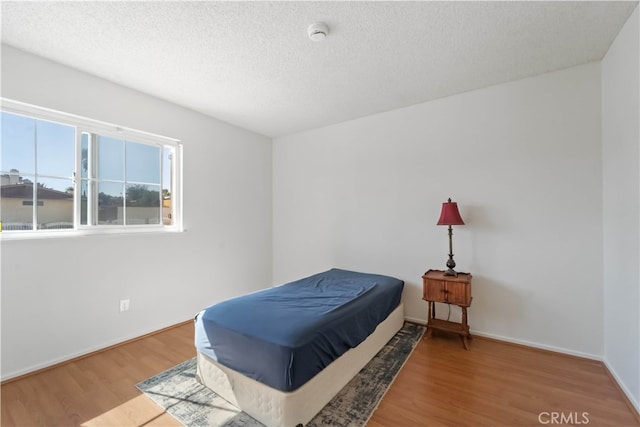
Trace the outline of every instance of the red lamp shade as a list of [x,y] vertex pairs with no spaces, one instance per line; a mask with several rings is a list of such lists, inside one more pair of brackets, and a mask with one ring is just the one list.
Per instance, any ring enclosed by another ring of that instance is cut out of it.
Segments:
[[464,225],[464,222],[459,212],[456,202],[452,202],[449,197],[448,202],[443,203],[440,217],[438,221],[437,225]]

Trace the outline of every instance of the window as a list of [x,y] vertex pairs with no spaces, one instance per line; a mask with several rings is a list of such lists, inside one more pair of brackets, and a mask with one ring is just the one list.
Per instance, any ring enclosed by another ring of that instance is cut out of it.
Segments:
[[20,234],[38,234],[50,230],[73,230],[89,232],[160,230],[180,230],[180,162],[181,146],[178,141],[167,138],[127,129],[2,99],[0,159],[0,219],[3,233]]

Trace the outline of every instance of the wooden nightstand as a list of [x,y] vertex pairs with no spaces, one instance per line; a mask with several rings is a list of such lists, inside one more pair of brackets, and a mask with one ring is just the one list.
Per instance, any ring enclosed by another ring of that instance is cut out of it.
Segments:
[[[427,329],[425,337],[430,338],[433,329],[456,333],[462,338],[465,349],[469,350],[469,339],[471,339],[467,322],[467,309],[471,304],[472,299],[471,288],[471,282],[472,278],[471,274],[465,273],[458,273],[458,277],[452,276],[445,276],[444,271],[438,270],[429,270],[422,276],[423,280],[423,300],[428,301],[428,318]],[[458,305],[462,310],[462,319],[461,323],[457,323],[445,320],[435,318],[435,302]]]

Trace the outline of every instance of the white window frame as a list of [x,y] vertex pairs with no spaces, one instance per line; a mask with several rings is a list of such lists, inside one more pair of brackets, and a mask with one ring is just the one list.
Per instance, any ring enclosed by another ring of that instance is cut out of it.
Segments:
[[[0,98],[0,106],[2,111],[62,124],[75,128],[75,167],[73,180],[74,194],[74,228],[58,230],[17,230],[13,231],[3,230],[0,234],[0,239],[4,240],[101,234],[112,234],[156,232],[183,232],[183,209],[182,196],[183,192],[182,177],[182,144],[179,140],[108,123],[29,104],[5,98]],[[171,205],[172,225],[162,225],[162,216],[159,224],[133,225],[81,225],[81,206],[80,199],[81,185],[82,137],[83,133],[95,134],[129,141],[160,146],[162,151],[166,147],[170,147],[172,151],[171,198]]]

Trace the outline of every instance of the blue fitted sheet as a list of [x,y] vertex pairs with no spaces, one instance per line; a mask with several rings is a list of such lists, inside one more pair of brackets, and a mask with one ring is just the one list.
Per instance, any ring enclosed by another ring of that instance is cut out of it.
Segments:
[[201,311],[196,317],[196,331],[195,340],[198,351],[226,366],[278,390],[291,392],[301,386],[349,349],[355,347],[367,338],[376,328],[400,303],[404,282],[393,277],[334,269],[299,280],[222,302]]

